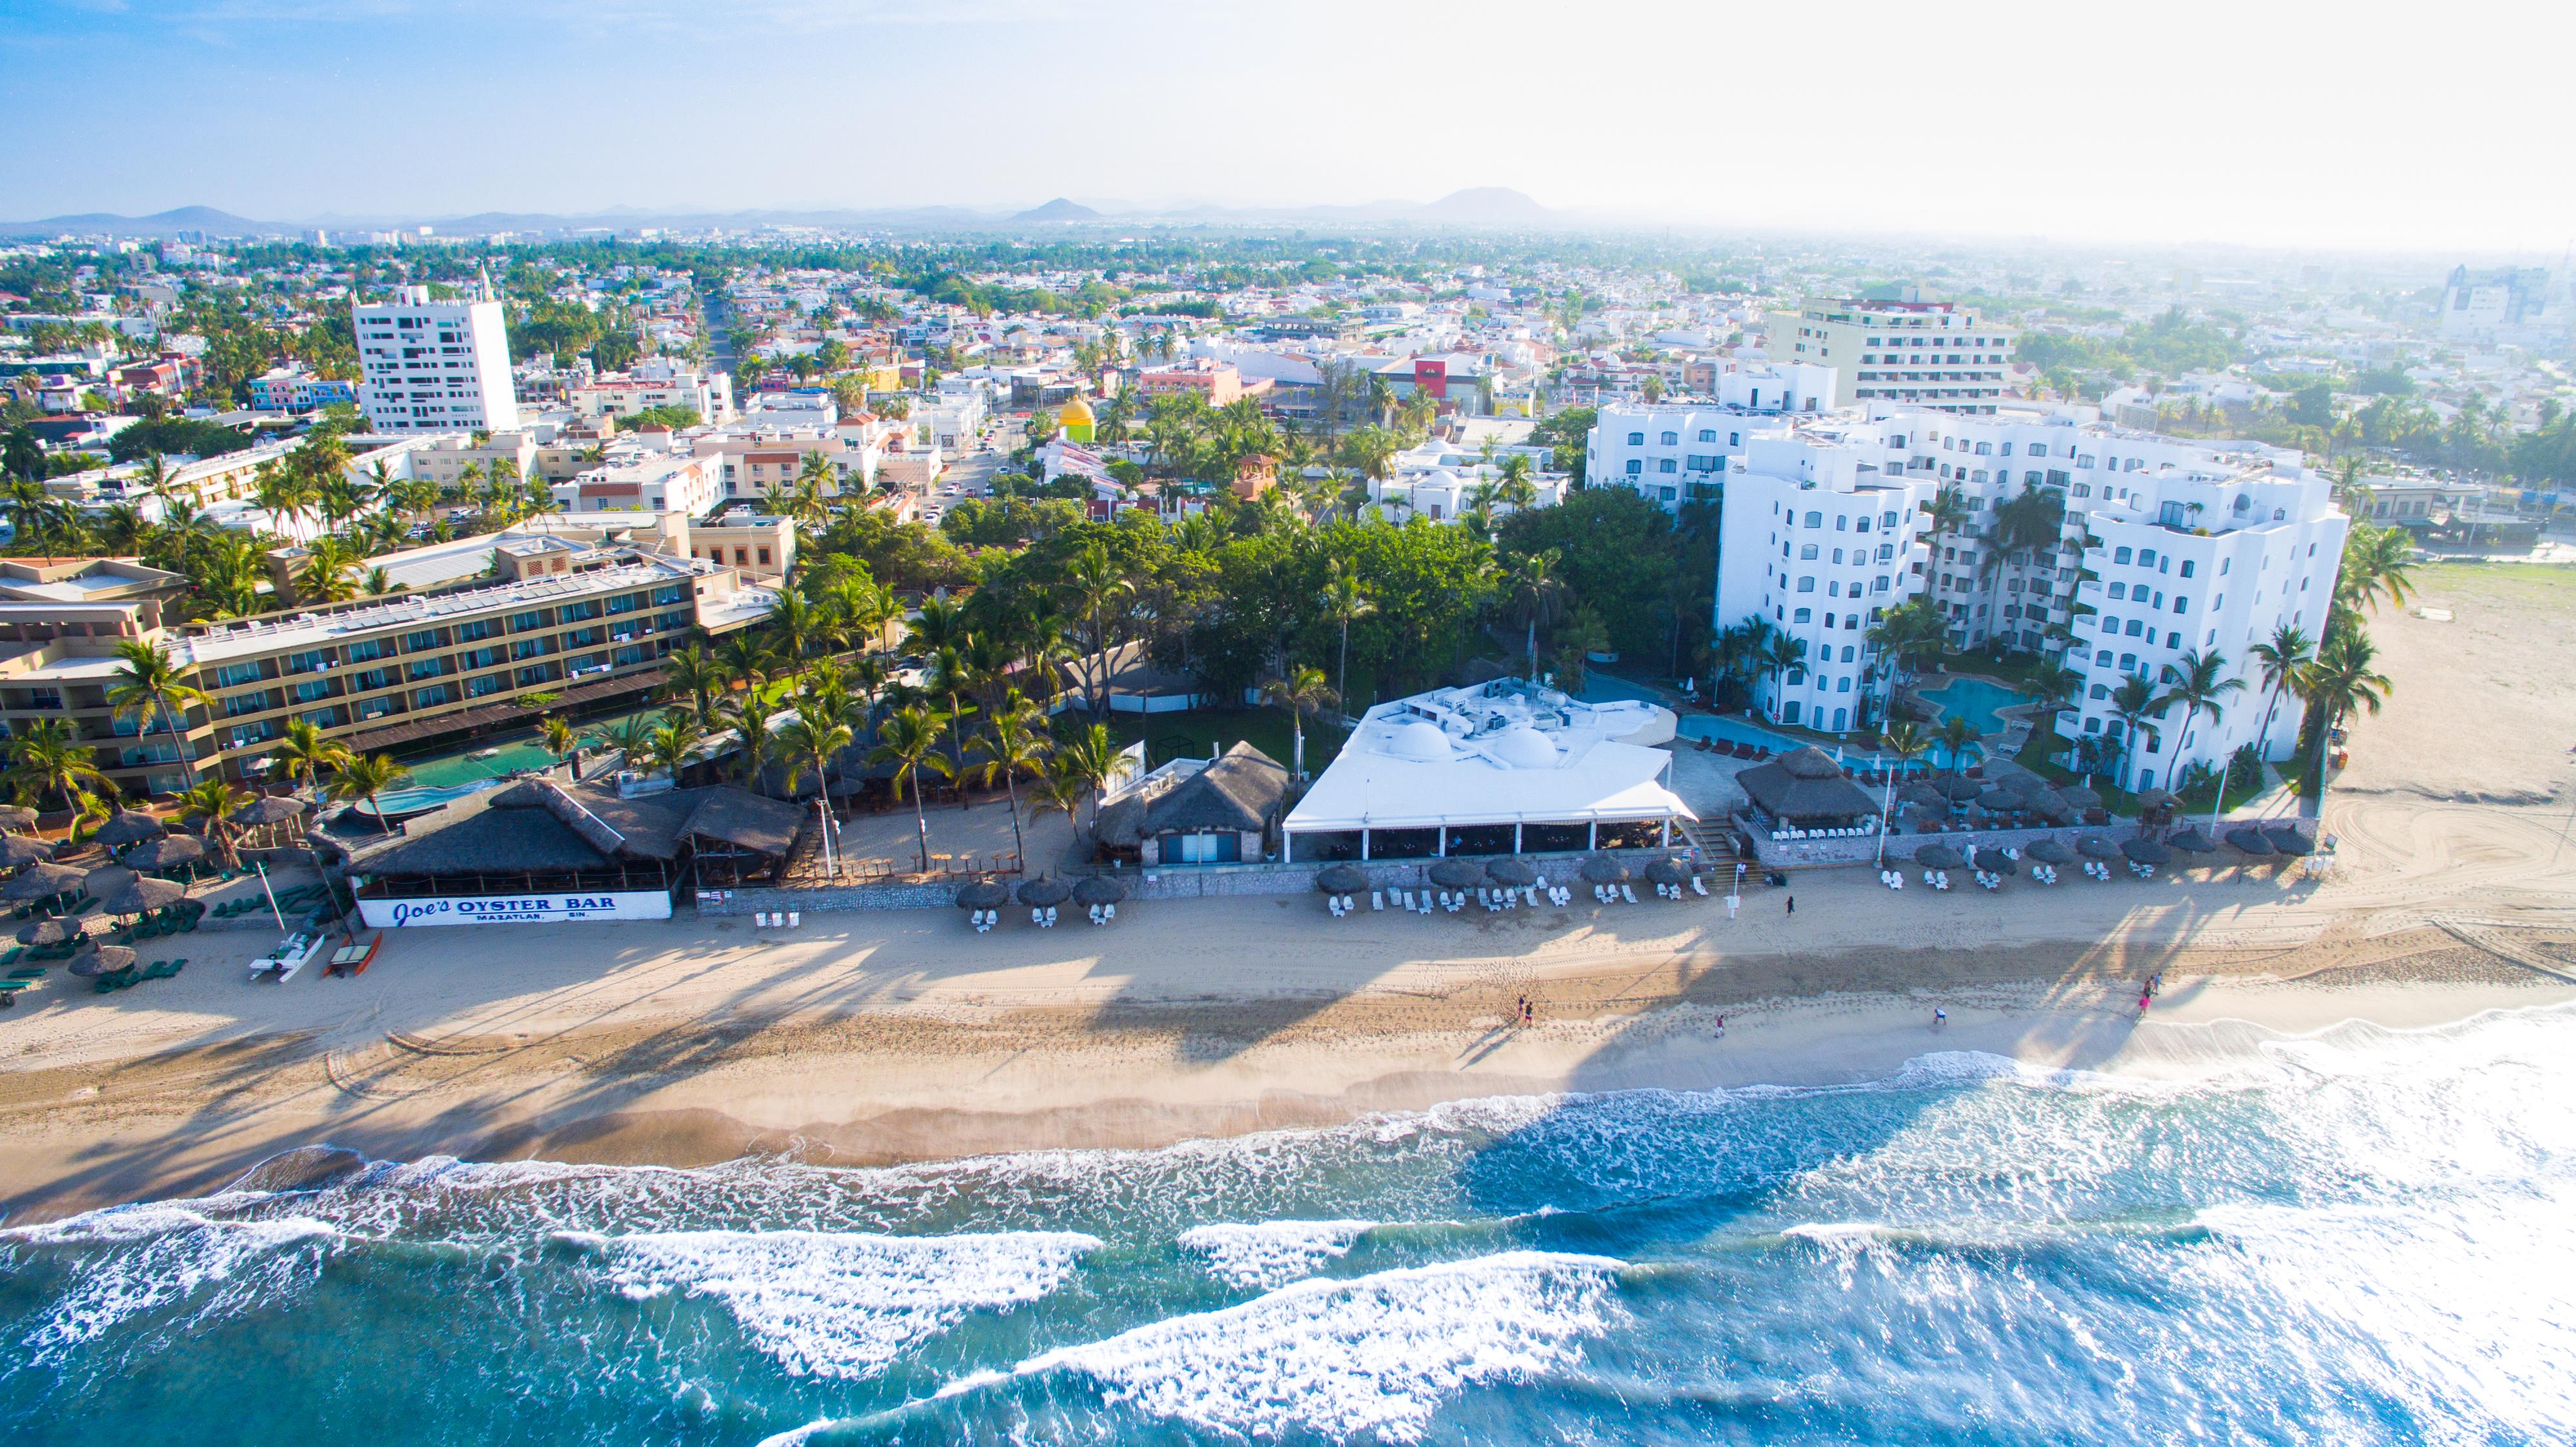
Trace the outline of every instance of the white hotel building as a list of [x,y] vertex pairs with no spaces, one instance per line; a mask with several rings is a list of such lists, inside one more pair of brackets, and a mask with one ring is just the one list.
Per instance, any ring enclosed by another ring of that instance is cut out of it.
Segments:
[[[1969,506],[1963,527],[1937,538],[1923,516],[1889,542],[1917,576],[1888,584],[1893,602],[1921,590],[1948,613],[1954,647],[1997,641],[2028,651],[2063,649],[2066,664],[2085,676],[2077,709],[2061,720],[2060,731],[2118,735],[2123,727],[2108,705],[2124,676],[2140,672],[2164,686],[2183,652],[2215,650],[2248,686],[2226,700],[2221,720],[2199,719],[2175,750],[2153,721],[2123,783],[2162,782],[2193,762],[2220,763],[2261,730],[2260,681],[2247,650],[2286,623],[2321,634],[2349,521],[2335,506],[2329,481],[2309,470],[2298,453],[2257,444],[2192,441],[2105,426],[2080,407],[2042,416],[1961,417],[1909,408],[1875,409],[1868,421],[1812,423],[1783,438],[1754,439],[1726,477],[1716,623],[1724,628],[1757,610],[1810,645],[1811,675],[1765,706],[1775,719],[1834,731],[1858,725],[1857,709],[1834,722],[1842,651],[1860,640],[1820,624],[1835,596],[1849,597],[1855,580],[1832,556],[1852,549],[1829,535],[1841,511],[1810,503],[1796,509],[1823,518],[1815,539],[1788,537],[1789,489],[1836,492],[1843,477],[1912,499],[1918,511],[1949,489]],[[2061,493],[2067,511],[2058,542],[2005,560],[1995,550],[1995,509],[2032,487]],[[2262,747],[2276,758],[2296,738],[2297,709],[2282,709]],[[1872,589],[1859,626],[1882,604]],[[1818,624],[1801,632],[1802,607]]]
[[354,304],[353,317],[363,378],[357,397],[373,431],[389,434],[512,430],[521,422],[509,361],[503,309],[484,284],[479,298],[433,300],[428,286],[398,286],[391,301]]
[[1877,435],[1868,425],[1839,420],[1809,425],[1789,435],[1751,437],[1723,480],[1715,625],[1723,630],[1756,615],[1807,646],[1805,667],[1761,683],[1762,710],[1775,721],[1838,733],[1859,727],[1877,659],[1865,640],[1867,627],[1886,609],[1908,601],[1924,586],[1929,552],[1927,506],[1938,490],[1935,481],[1886,464]]
[[1713,499],[1732,459],[1742,454],[1748,437],[1782,435],[1797,416],[1829,409],[1835,383],[1832,367],[1795,366],[1737,369],[1718,375],[1717,395],[1710,399],[1613,403],[1602,406],[1586,444],[1586,481],[1591,485],[1624,485],[1673,511],[1694,498]]

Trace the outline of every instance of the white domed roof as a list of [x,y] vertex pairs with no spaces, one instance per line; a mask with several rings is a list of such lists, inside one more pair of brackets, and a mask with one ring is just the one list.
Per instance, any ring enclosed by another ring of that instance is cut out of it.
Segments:
[[1535,729],[1525,725],[1516,725],[1495,736],[1488,745],[1495,757],[1516,768],[1552,768],[1558,763],[1558,752],[1554,745]]
[[1387,751],[1397,757],[1426,761],[1446,760],[1452,756],[1452,747],[1446,735],[1435,725],[1425,720],[1415,718],[1396,725],[1390,732]]
[[1460,479],[1458,474],[1445,468],[1438,468],[1430,472],[1421,479],[1420,486],[1455,490],[1460,484]]

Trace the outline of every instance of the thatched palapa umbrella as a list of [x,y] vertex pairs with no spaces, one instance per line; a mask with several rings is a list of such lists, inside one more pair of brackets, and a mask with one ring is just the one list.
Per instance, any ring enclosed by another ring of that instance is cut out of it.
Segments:
[[167,831],[162,821],[142,812],[119,809],[91,835],[91,841],[103,847],[113,849],[162,837]]
[[2077,849],[2085,857],[2100,860],[2108,860],[2123,857],[2122,848],[2104,835],[2086,835],[2077,843]]
[[2268,857],[2278,852],[2265,832],[2257,826],[2246,825],[2230,830],[2226,836],[2226,842],[2239,852],[2252,857]]
[[2039,862],[2054,865],[2072,862],[2077,857],[2074,850],[2058,840],[2043,838],[2025,847],[2024,852],[2026,856]]
[[1581,877],[1588,882],[1603,885],[1619,884],[1630,878],[1630,871],[1624,862],[1608,856],[1596,856],[1583,864],[1580,871]]
[[68,966],[70,973],[83,977],[95,977],[131,967],[136,959],[135,952],[129,947],[110,945],[100,945],[76,955]]
[[32,828],[37,818],[37,810],[21,805],[0,805],[0,831],[16,831]]
[[1918,780],[1907,784],[1896,791],[1896,797],[1902,803],[1921,807],[1946,808],[1950,801],[1947,795],[1935,784]]
[[70,893],[81,886],[84,878],[82,871],[54,863],[38,863],[27,866],[4,886],[0,886],[0,900],[23,902],[43,900]]
[[957,888],[954,902],[957,907],[968,909],[997,909],[1009,903],[1011,895],[1008,887],[996,881],[973,881]]
[[1985,786],[1978,781],[1961,776],[1954,776],[1938,782],[1935,786],[1949,802],[1964,803],[1977,799],[1984,791]]
[[2277,852],[2291,856],[2307,856],[2317,851],[2314,842],[2294,828],[2284,826],[2265,829],[2265,837]]
[[1484,868],[1474,861],[1457,858],[1444,858],[1433,864],[1427,872],[1433,883],[1445,889],[1462,890],[1475,887],[1483,883],[1485,876]]
[[196,863],[205,856],[205,845],[197,839],[181,835],[172,835],[129,847],[118,857],[129,867],[144,870],[163,870]]
[[1071,897],[1071,888],[1060,881],[1049,877],[1023,882],[1016,891],[1020,904],[1041,908],[1060,905]]
[[50,860],[54,851],[54,845],[28,835],[9,834],[0,836],[0,867],[11,868]]
[[300,817],[308,806],[301,800],[286,795],[273,795],[257,799],[228,815],[230,823],[245,827],[256,827],[283,823]]
[[2120,847],[2121,853],[2134,862],[2151,868],[2160,868],[2170,862],[2173,852],[2160,843],[2142,838],[2133,838],[2122,842]]
[[123,884],[110,891],[97,893],[104,913],[123,916],[137,916],[173,905],[187,896],[185,887],[175,882],[144,876],[130,875]]
[[1318,889],[1331,894],[1347,894],[1368,890],[1370,881],[1368,874],[1354,864],[1339,863],[1327,866],[1317,872],[1315,878]]
[[1645,878],[1650,882],[1661,885],[1682,885],[1687,883],[1692,876],[1690,868],[1678,859],[1667,857],[1650,861],[1643,870]]
[[1964,867],[1967,859],[1960,851],[1946,844],[1933,843],[1920,846],[1914,851],[1913,859],[1927,869],[1943,870]]
[[1977,850],[1972,858],[1976,868],[1986,873],[1998,875],[2015,875],[2020,870],[2017,862],[2007,857],[1998,849],[1985,848]]
[[2068,785],[2055,790],[2060,798],[2073,808],[2080,811],[2101,807],[2103,800],[2098,791],[2082,785]]
[[43,917],[26,925],[17,932],[16,938],[19,943],[32,946],[54,946],[80,938],[85,932],[85,921],[76,917]]
[[2183,829],[2162,841],[2171,849],[2194,855],[2206,855],[2214,852],[2218,845],[2195,827]]
[[1073,886],[1071,897],[1074,903],[1085,906],[1112,905],[1125,900],[1129,891],[1121,881],[1104,876],[1093,876],[1081,880]]
[[1537,877],[1534,867],[1522,860],[1505,857],[1488,860],[1485,866],[1485,873],[1496,884],[1508,888],[1519,888],[1533,885]]

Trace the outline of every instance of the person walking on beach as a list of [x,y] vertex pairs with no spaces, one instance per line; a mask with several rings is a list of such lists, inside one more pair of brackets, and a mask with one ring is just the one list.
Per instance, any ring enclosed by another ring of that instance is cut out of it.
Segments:
[[2138,1014],[2142,1020],[2147,1014],[2151,1000],[2151,992],[2143,988],[2138,1001]]
[[1713,1039],[1722,1039],[1725,1032],[1725,1022],[1724,1017],[1721,1013],[1716,1019],[1713,1035]]
[[1794,916],[1795,910],[1795,904],[1794,895],[1788,895],[1785,901],[1785,911],[1788,916]]
[[1936,1007],[1934,1014],[1933,1026],[1936,1030],[1942,1028],[1946,1023],[1946,1012],[1944,1008]]

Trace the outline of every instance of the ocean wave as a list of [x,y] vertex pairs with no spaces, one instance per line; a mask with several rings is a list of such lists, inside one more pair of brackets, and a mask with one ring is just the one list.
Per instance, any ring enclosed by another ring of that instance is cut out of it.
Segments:
[[[1386,1440],[1415,1442],[1441,1404],[1472,1385],[1532,1379],[1572,1363],[1583,1341],[1608,1332],[1618,1311],[1613,1289],[1624,1262],[1605,1257],[1536,1252],[1515,1252],[1346,1279],[1302,1281],[1235,1307],[1155,1322],[1098,1342],[1051,1351],[1018,1365],[1011,1377],[1071,1372],[1099,1384],[1112,1405],[1262,1439],[1301,1431],[1337,1438],[1370,1432]],[[942,1395],[974,1390],[1002,1378],[988,1373],[952,1384]]]
[[301,1216],[233,1219],[170,1203],[114,1208],[0,1233],[0,1242],[64,1257],[70,1280],[23,1337],[23,1344],[37,1361],[56,1360],[136,1317],[194,1301],[187,1325],[196,1326],[256,1304],[281,1300],[304,1289],[318,1276],[323,1255],[342,1234],[328,1222]]
[[1364,1220],[1291,1220],[1254,1223],[1212,1223],[1185,1230],[1178,1239],[1179,1246],[1206,1259],[1209,1274],[1238,1288],[1268,1290],[1311,1275],[1326,1262],[1344,1257],[1375,1223]]
[[1102,1241],[1072,1232],[1027,1232],[905,1237],[801,1231],[678,1231],[607,1236],[565,1232],[556,1239],[607,1258],[607,1280],[632,1301],[674,1292],[720,1301],[755,1343],[792,1374],[852,1378],[874,1375],[912,1345],[949,1329],[975,1310],[1005,1310],[1049,1296]]

